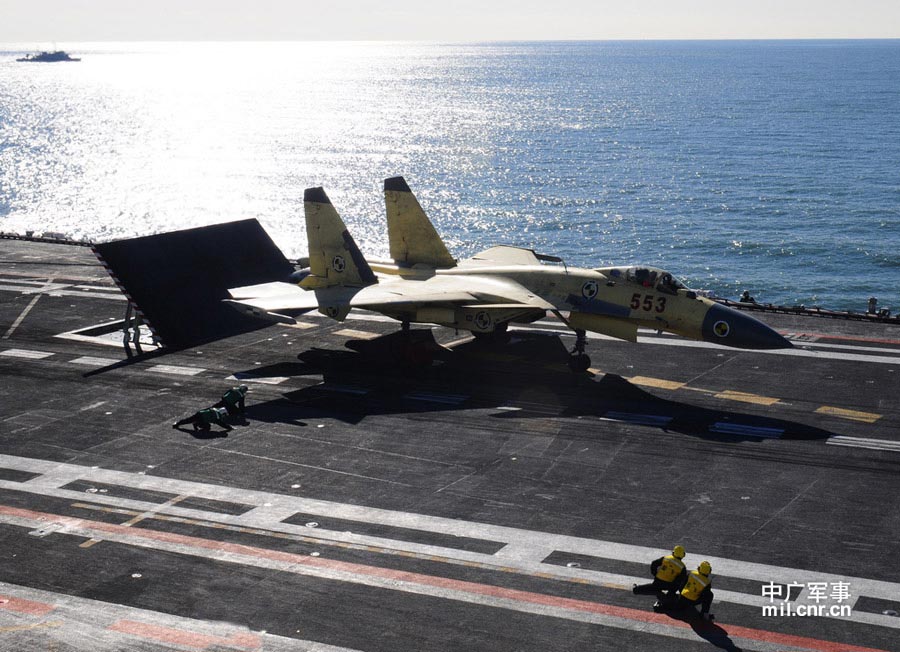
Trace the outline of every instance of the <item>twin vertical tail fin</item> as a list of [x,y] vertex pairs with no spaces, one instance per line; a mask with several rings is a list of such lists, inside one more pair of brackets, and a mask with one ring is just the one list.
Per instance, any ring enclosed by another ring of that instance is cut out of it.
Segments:
[[377,283],[377,279],[322,187],[306,189],[304,195],[304,207],[309,247],[310,273],[301,283],[302,288],[312,289],[335,286],[363,287]]
[[384,184],[390,252],[391,257],[398,263],[410,266],[420,264],[436,268],[451,268],[456,266],[456,261],[451,255],[403,177],[393,177],[385,180]]

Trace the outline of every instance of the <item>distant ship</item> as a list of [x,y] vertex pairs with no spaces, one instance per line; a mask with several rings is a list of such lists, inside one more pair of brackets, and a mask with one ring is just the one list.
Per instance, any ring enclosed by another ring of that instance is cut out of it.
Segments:
[[74,58],[64,51],[60,50],[51,52],[43,51],[39,53],[28,55],[22,58],[19,58],[15,61],[22,62],[48,62],[71,61],[80,61],[80,58]]

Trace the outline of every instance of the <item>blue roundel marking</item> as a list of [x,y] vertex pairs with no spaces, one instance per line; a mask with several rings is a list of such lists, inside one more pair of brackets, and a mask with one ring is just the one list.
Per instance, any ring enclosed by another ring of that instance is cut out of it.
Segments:
[[585,299],[590,300],[596,296],[598,292],[598,283],[592,280],[584,283],[582,287],[582,294]]
[[489,314],[485,311],[480,311],[475,315],[474,322],[476,326],[480,329],[484,330],[488,329],[491,325],[491,318]]

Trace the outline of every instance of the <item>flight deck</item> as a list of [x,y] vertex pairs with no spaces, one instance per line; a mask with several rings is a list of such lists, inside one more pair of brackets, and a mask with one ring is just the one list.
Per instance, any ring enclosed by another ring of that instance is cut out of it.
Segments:
[[[313,651],[714,650],[900,651],[900,324],[753,312],[794,344],[792,349],[757,351],[725,348],[641,330],[636,344],[588,335],[591,369],[575,375],[566,366],[572,333],[553,318],[510,329],[508,341],[484,343],[447,328],[414,327],[415,336],[434,341],[434,363],[409,369],[394,354],[399,323],[375,313],[355,311],[341,324],[318,314],[178,350],[156,349],[145,330],[137,345],[122,329],[127,300],[88,248],[0,239],[0,650],[308,650]],[[712,566],[714,622],[652,611],[653,596],[632,595],[632,584],[649,582],[649,563],[683,544],[689,569],[708,559]],[[173,422],[217,401],[225,390],[240,382],[249,386],[246,419],[229,432],[174,429]]]

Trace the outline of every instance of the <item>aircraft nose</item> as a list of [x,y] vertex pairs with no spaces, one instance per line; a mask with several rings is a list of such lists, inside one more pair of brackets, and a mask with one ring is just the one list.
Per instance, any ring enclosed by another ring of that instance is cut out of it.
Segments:
[[703,340],[727,346],[750,349],[768,349],[791,348],[793,344],[764,323],[744,313],[717,303],[709,309],[704,319],[701,329]]

